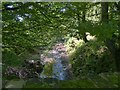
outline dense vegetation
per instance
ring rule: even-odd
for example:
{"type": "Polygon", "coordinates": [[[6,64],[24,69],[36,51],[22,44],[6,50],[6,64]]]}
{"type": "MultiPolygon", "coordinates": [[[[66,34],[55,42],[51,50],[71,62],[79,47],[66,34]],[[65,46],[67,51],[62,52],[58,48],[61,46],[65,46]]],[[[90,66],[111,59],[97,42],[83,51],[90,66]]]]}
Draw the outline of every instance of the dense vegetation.
{"type": "MultiPolygon", "coordinates": [[[[3,74],[3,80],[4,82],[8,80],[16,79],[20,78],[13,75],[6,75],[8,67],[18,68],[22,68],[25,60],[40,60],[40,55],[43,53],[47,55],[48,53],[53,47],[57,42],[63,42],[66,47],[70,62],[72,74],[72,79],[67,81],[62,81],[56,80],[52,82],[48,83],[49,80],[43,81],[37,79],[34,83],[28,80],[24,87],[39,88],[59,87],[60,88],[64,87],[67,88],[78,88],[87,87],[85,88],[97,87],[101,88],[106,87],[118,87],[118,81],[117,81],[120,68],[119,64],[120,62],[120,32],[120,2],[98,2],[94,3],[90,2],[58,2],[29,2],[2,2],[2,25],[3,23],[2,32],[2,52],[3,74]],[[86,36],[89,34],[90,37],[86,36]],[[104,84],[108,83],[108,85],[104,84]]],[[[50,64],[49,67],[45,65],[45,68],[51,68],[50,64]]],[[[32,70],[26,67],[28,71],[32,70]]],[[[50,71],[50,69],[47,70],[50,71]]],[[[0,37],[1,39],[1,34],[0,37]]]]}

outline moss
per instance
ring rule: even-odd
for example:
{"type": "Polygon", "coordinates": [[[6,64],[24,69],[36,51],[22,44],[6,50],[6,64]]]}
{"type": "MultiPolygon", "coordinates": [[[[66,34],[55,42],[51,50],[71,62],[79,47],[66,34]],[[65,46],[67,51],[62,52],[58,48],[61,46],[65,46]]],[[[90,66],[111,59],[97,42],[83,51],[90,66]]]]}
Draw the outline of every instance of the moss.
{"type": "Polygon", "coordinates": [[[48,77],[52,77],[53,73],[53,66],[54,62],[49,62],[51,63],[47,63],[44,68],[44,71],[41,73],[44,77],[44,75],[48,77]]]}

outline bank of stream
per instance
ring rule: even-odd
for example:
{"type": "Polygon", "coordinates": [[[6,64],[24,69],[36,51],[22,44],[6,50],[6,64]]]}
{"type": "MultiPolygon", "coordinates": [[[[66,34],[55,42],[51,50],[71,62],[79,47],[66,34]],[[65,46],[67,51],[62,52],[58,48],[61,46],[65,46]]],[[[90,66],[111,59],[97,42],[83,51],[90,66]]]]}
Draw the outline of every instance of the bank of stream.
{"type": "Polygon", "coordinates": [[[62,87],[67,88],[98,88],[115,87],[115,88],[119,86],[118,83],[118,73],[102,73],[96,76],[90,78],[90,77],[83,78],[81,77],[80,76],[79,80],[74,79],[73,81],[72,77],[71,66],[69,59],[69,57],[67,53],[66,48],[64,44],[65,43],[56,43],[50,51],[49,49],[47,54],[43,53],[40,58],[41,59],[41,63],[45,64],[45,66],[42,73],[41,72],[39,78],[30,78],[27,80],[12,80],[7,83],[5,87],[8,88],[64,88],[62,87]]]}

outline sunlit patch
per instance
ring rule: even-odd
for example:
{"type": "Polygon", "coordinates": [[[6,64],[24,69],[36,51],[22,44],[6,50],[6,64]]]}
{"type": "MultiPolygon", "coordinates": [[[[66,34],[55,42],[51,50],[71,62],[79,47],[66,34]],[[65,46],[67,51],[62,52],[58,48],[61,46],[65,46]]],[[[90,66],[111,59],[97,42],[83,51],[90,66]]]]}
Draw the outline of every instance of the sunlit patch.
{"type": "Polygon", "coordinates": [[[19,15],[17,15],[16,18],[17,21],[22,22],[24,20],[23,17],[22,17],[19,15]]]}
{"type": "Polygon", "coordinates": [[[7,8],[14,8],[14,6],[12,5],[8,5],[7,8]]]}
{"type": "Polygon", "coordinates": [[[69,56],[75,52],[76,48],[77,48],[83,45],[84,43],[85,42],[81,39],[78,40],[78,39],[74,37],[70,37],[66,43],[65,44],[66,49],[69,56]]]}
{"type": "Polygon", "coordinates": [[[84,33],[86,34],[86,39],[89,41],[96,41],[97,39],[95,34],[94,36],[92,35],[88,32],[84,33]]]}
{"type": "Polygon", "coordinates": [[[23,18],[22,17],[18,17],[19,21],[22,22],[23,20],[23,18]]]}
{"type": "Polygon", "coordinates": [[[33,6],[32,5],[27,8],[32,9],[33,9],[33,6]]]}
{"type": "Polygon", "coordinates": [[[67,10],[64,8],[59,11],[64,12],[67,10]]]}

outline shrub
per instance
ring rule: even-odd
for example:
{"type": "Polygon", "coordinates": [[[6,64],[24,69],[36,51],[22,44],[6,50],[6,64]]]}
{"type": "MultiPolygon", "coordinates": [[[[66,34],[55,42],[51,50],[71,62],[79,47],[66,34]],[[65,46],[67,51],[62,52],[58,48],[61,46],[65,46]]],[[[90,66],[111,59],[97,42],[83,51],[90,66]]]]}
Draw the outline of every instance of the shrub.
{"type": "Polygon", "coordinates": [[[78,48],[74,54],[71,59],[72,62],[73,72],[74,75],[79,77],[79,76],[83,75],[81,76],[89,76],[97,74],[104,72],[110,72],[115,70],[115,66],[114,59],[111,55],[109,51],[105,45],[103,44],[105,43],[99,42],[89,42],[87,43],[82,46],[78,48]]]}

